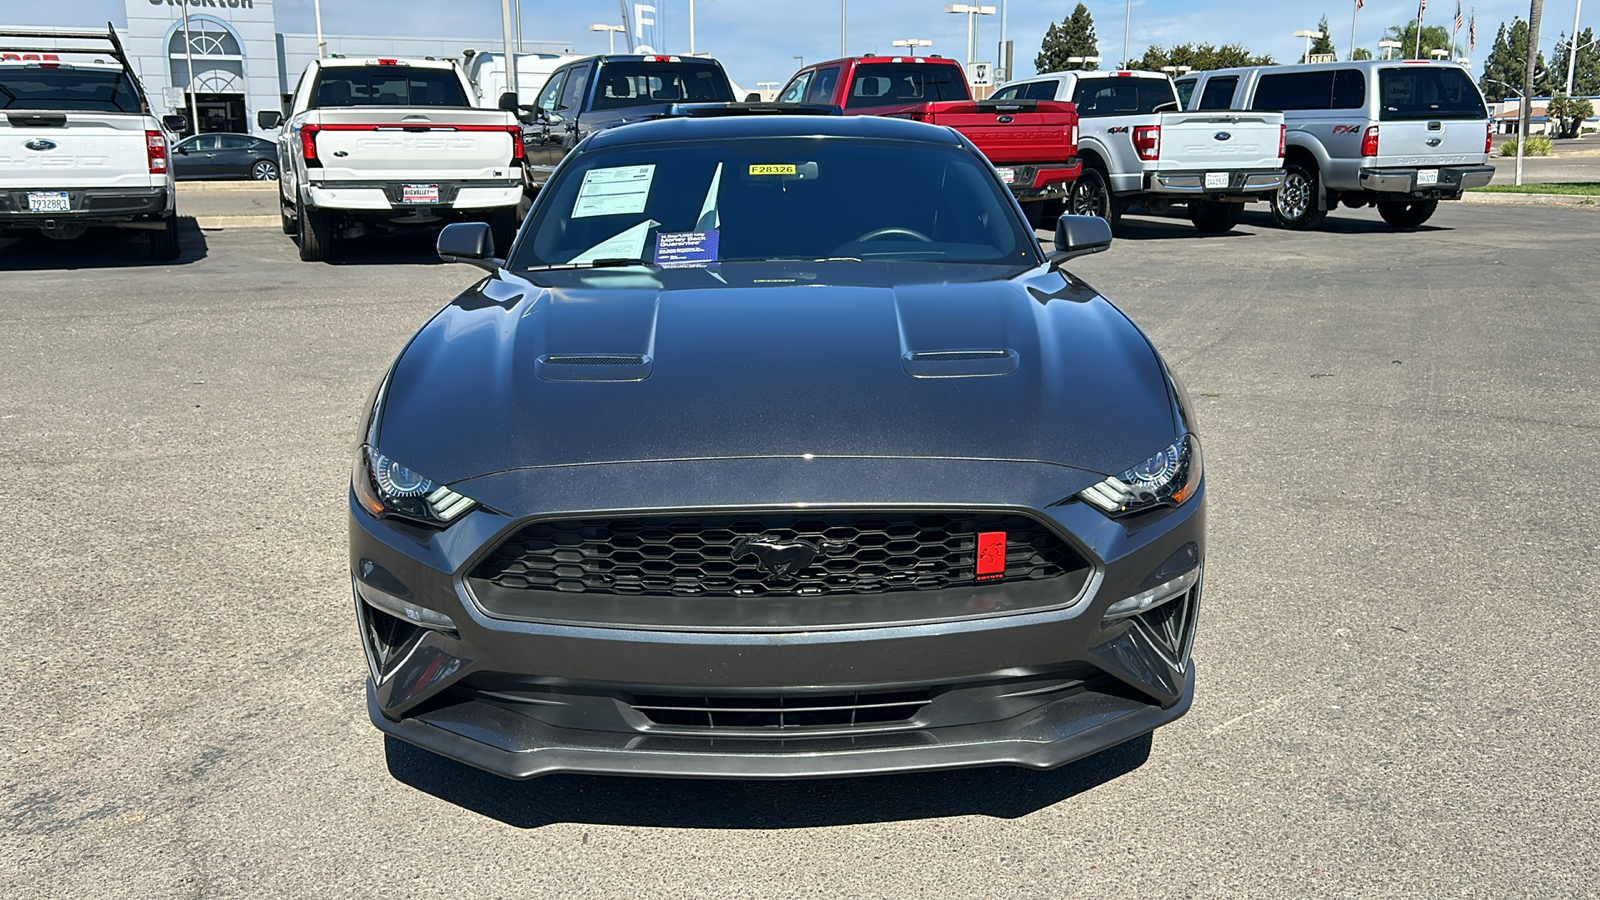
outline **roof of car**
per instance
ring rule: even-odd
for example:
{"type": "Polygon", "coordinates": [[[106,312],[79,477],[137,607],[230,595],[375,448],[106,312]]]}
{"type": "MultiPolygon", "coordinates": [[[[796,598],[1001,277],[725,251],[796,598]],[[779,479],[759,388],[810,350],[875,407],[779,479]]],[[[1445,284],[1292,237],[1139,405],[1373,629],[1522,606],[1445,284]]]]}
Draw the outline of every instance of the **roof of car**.
{"type": "Polygon", "coordinates": [[[716,140],[734,138],[767,137],[837,137],[898,140],[960,146],[963,140],[951,129],[900,119],[869,116],[784,115],[737,115],[703,118],[663,118],[596,132],[588,141],[591,149],[667,141],[716,140]]]}
{"type": "Polygon", "coordinates": [[[1258,69],[1270,70],[1271,74],[1291,73],[1340,69],[1358,69],[1368,71],[1385,68],[1399,68],[1407,66],[1420,66],[1443,67],[1466,71],[1460,64],[1445,60],[1392,59],[1388,60],[1367,60],[1321,63],[1234,67],[1223,69],[1187,73],[1187,76],[1236,74],[1253,71],[1258,69]]]}
{"type": "Polygon", "coordinates": [[[383,64],[421,68],[448,69],[454,68],[456,64],[449,60],[436,60],[396,57],[335,57],[318,60],[319,64],[325,68],[352,67],[362,67],[383,64]],[[381,63],[380,60],[393,60],[389,63],[381,63]]]}

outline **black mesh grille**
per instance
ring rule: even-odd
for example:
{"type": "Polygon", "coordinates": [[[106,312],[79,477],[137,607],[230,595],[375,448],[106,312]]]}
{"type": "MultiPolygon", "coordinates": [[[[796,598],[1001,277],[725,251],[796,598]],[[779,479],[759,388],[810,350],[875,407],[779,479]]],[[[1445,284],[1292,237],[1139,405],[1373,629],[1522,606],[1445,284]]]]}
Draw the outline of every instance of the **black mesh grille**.
{"type": "Polygon", "coordinates": [[[931,691],[910,691],[829,695],[693,696],[635,695],[630,705],[654,723],[682,727],[774,729],[778,728],[853,727],[905,722],[933,700],[931,691]]]}
{"type": "Polygon", "coordinates": [[[551,364],[577,366],[634,366],[643,365],[645,361],[642,356],[618,356],[586,355],[584,356],[553,356],[547,357],[547,362],[551,364]]]}
{"type": "Polygon", "coordinates": [[[853,512],[807,513],[781,512],[691,516],[593,519],[535,523],[512,535],[474,570],[471,576],[502,588],[625,595],[756,597],[928,591],[976,584],[976,546],[978,533],[1006,533],[1004,581],[1056,578],[1085,564],[1057,535],[1032,518],[1018,514],[950,512],[853,512]]]}
{"type": "Polygon", "coordinates": [[[920,352],[913,355],[913,360],[920,362],[948,362],[975,361],[1007,358],[1008,352],[1003,350],[993,350],[991,351],[952,351],[920,352]]]}

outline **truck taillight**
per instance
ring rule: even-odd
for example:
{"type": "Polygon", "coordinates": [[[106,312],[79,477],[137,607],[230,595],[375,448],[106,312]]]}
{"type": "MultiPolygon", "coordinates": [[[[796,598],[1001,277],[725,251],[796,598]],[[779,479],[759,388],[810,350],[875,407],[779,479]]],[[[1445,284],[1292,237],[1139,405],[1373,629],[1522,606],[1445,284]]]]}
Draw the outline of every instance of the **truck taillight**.
{"type": "Polygon", "coordinates": [[[1160,126],[1135,126],[1133,134],[1133,143],[1139,158],[1146,161],[1160,160],[1160,126]]]}
{"type": "Polygon", "coordinates": [[[1286,125],[1280,125],[1280,141],[1278,151],[1278,158],[1283,159],[1286,155],[1286,125]]]}
{"type": "Polygon", "coordinates": [[[150,174],[166,174],[168,167],[167,145],[163,133],[158,130],[146,130],[148,170],[150,174]]]}
{"type": "Polygon", "coordinates": [[[319,125],[305,124],[300,127],[299,134],[303,157],[308,167],[320,167],[321,163],[318,157],[315,139],[317,134],[321,130],[319,125]]]}
{"type": "Polygon", "coordinates": [[[512,155],[512,162],[514,165],[522,162],[525,158],[525,151],[523,141],[522,128],[518,125],[507,126],[507,130],[511,135],[513,144],[512,155]]]}
{"type": "Polygon", "coordinates": [[[1485,148],[1484,152],[1487,154],[1492,152],[1493,148],[1493,123],[1486,123],[1486,135],[1485,148]]]}
{"type": "Polygon", "coordinates": [[[1070,146],[1075,149],[1078,145],[1080,141],[1080,128],[1078,123],[1074,122],[1069,133],[1070,146]]]}
{"type": "Polygon", "coordinates": [[[1377,157],[1379,154],[1379,126],[1369,126],[1364,135],[1361,146],[1361,155],[1364,157],[1377,157]]]}

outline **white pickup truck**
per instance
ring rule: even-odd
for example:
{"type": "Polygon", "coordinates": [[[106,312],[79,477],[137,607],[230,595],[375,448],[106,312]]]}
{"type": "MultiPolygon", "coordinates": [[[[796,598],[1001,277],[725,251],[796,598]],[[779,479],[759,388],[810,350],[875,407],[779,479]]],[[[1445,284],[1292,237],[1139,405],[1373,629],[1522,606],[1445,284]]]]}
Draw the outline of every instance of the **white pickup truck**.
{"type": "Polygon", "coordinates": [[[174,184],[165,129],[176,132],[187,127],[182,116],[154,118],[114,31],[100,33],[0,31],[0,50],[7,59],[0,68],[0,230],[35,230],[53,239],[75,239],[93,225],[147,231],[151,255],[163,261],[179,257],[174,184]]]}
{"type": "Polygon", "coordinates": [[[284,233],[296,235],[302,261],[329,260],[339,238],[356,236],[372,229],[395,231],[473,220],[489,223],[497,247],[505,250],[516,233],[518,205],[523,197],[525,158],[520,127],[513,112],[515,96],[504,95],[499,110],[474,106],[471,87],[455,62],[430,60],[336,58],[313,61],[295,87],[287,120],[275,111],[260,111],[257,123],[264,129],[279,128],[281,212],[284,233]]]}
{"type": "Polygon", "coordinates": [[[1280,113],[1249,110],[1183,112],[1171,80],[1162,73],[1122,70],[1110,72],[1066,72],[1042,75],[1003,85],[993,99],[1036,99],[1074,102],[1080,119],[1079,155],[1085,166],[1068,199],[1068,212],[1100,216],[1115,226],[1127,206],[1137,204],[1152,214],[1162,215],[1176,202],[1186,203],[1191,222],[1204,233],[1228,232],[1240,221],[1245,203],[1271,200],[1284,183],[1284,116],[1280,113]]]}

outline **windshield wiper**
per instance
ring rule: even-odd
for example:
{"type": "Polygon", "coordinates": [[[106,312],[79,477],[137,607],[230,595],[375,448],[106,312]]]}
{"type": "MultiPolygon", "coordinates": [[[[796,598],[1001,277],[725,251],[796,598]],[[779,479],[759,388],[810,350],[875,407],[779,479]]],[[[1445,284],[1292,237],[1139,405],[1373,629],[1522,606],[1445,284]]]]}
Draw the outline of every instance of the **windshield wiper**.
{"type": "Polygon", "coordinates": [[[638,258],[600,258],[594,260],[589,264],[591,268],[623,267],[630,266],[640,266],[657,267],[654,262],[638,258]]]}

